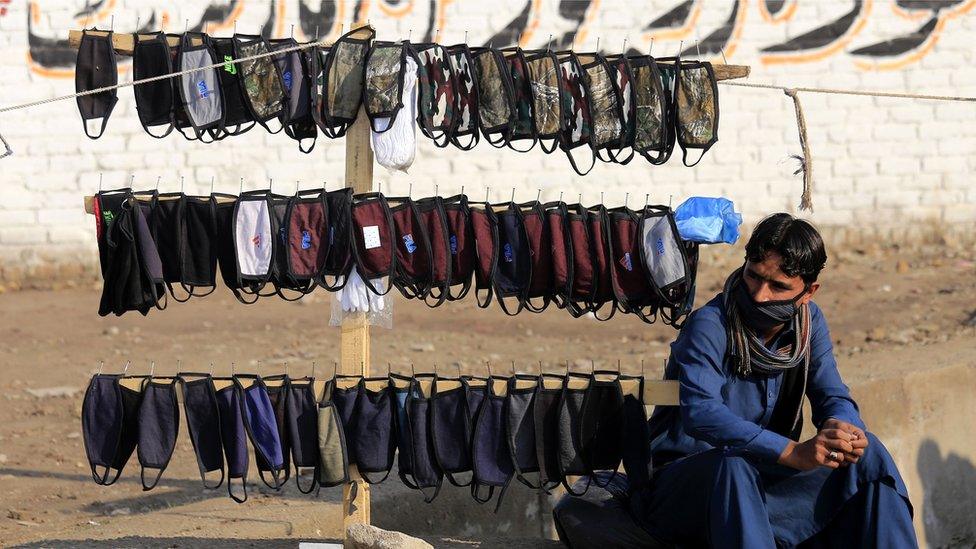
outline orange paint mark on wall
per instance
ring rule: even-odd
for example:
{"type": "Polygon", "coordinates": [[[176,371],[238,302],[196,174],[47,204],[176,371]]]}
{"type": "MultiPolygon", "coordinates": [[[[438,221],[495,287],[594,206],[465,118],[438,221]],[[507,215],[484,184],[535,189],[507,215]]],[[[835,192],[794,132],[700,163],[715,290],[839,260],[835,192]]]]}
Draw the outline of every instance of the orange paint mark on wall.
{"type": "Polygon", "coordinates": [[[583,22],[580,26],[574,38],[573,44],[580,42],[584,42],[589,31],[589,27],[599,7],[600,0],[593,0],[585,17],[583,22]]]}
{"type": "Polygon", "coordinates": [[[739,7],[733,31],[729,41],[724,50],[726,58],[734,54],[741,39],[747,12],[747,4],[745,0],[743,0],[739,7]]]}
{"type": "Polygon", "coordinates": [[[209,25],[210,32],[232,28],[235,21],[238,20],[244,8],[245,0],[238,0],[238,1],[231,12],[224,20],[218,23],[213,23],[209,25]]]}
{"type": "Polygon", "coordinates": [[[362,4],[362,8],[358,15],[358,19],[352,24],[351,28],[358,28],[366,25],[369,20],[368,14],[371,6],[369,0],[363,0],[362,4]]]}
{"type": "Polygon", "coordinates": [[[414,5],[414,0],[408,0],[404,5],[395,7],[391,6],[384,0],[379,0],[377,4],[384,15],[397,19],[401,18],[412,12],[414,5]]]}
{"type": "Polygon", "coordinates": [[[897,5],[898,2],[892,1],[890,6],[894,14],[901,18],[913,21],[920,21],[931,16],[931,12],[924,11],[912,12],[904,9],[897,5]]]}
{"type": "Polygon", "coordinates": [[[872,0],[865,0],[863,8],[852,28],[843,36],[826,46],[815,51],[800,53],[778,54],[765,54],[760,56],[760,60],[763,65],[806,63],[820,61],[832,56],[846,48],[850,43],[865,27],[872,5],[872,0]]]}
{"type": "Polygon", "coordinates": [[[284,27],[286,16],[286,2],[279,0],[276,6],[276,9],[275,36],[280,37],[284,36],[284,27]]]}
{"type": "Polygon", "coordinates": [[[538,28],[539,24],[541,8],[541,0],[532,0],[532,8],[529,17],[529,21],[518,42],[518,46],[525,47],[531,40],[535,32],[538,28]]]}
{"type": "Polygon", "coordinates": [[[649,32],[644,35],[644,40],[648,41],[652,40],[676,40],[685,38],[689,36],[696,25],[701,13],[700,7],[696,2],[685,24],[681,27],[677,29],[669,29],[658,31],[649,32]]]}
{"type": "Polygon", "coordinates": [[[777,24],[784,23],[791,20],[794,16],[797,10],[798,4],[796,0],[792,0],[788,6],[780,14],[773,16],[768,10],[765,4],[762,0],[759,0],[759,11],[764,21],[771,24],[777,24]]]}
{"type": "Polygon", "coordinates": [[[881,61],[869,61],[857,60],[853,63],[858,69],[866,71],[891,71],[903,69],[907,66],[918,62],[931,53],[941,37],[948,20],[956,18],[971,11],[976,5],[976,0],[970,0],[953,9],[940,14],[935,27],[924,43],[914,50],[896,59],[881,61]]]}

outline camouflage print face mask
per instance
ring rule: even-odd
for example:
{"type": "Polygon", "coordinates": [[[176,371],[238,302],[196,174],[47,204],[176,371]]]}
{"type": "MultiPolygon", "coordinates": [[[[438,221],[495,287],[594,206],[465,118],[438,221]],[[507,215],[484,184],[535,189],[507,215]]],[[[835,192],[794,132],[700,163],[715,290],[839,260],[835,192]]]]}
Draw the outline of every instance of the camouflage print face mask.
{"type": "Polygon", "coordinates": [[[504,60],[498,50],[487,48],[477,48],[472,52],[475,65],[475,73],[478,84],[478,108],[481,130],[488,142],[496,147],[504,146],[508,139],[514,115],[513,88],[511,77],[504,60]],[[502,134],[501,139],[492,139],[492,135],[502,134]]]}
{"type": "Polygon", "coordinates": [[[677,86],[677,140],[683,151],[683,163],[687,166],[693,166],[699,162],[706,152],[718,139],[717,134],[719,116],[718,91],[714,74],[711,64],[707,62],[682,62],[678,70],[677,86]],[[701,149],[701,156],[692,164],[687,164],[687,149],[701,149]]]}
{"type": "Polygon", "coordinates": [[[479,140],[479,119],[478,84],[474,63],[471,52],[466,44],[458,44],[447,48],[451,66],[455,76],[455,87],[457,110],[457,124],[450,142],[462,150],[469,150],[476,146],[479,140]],[[466,144],[461,144],[458,137],[471,136],[466,144]]]}
{"type": "Polygon", "coordinates": [[[321,114],[324,125],[319,125],[330,138],[342,137],[355,120],[361,105],[364,86],[365,64],[370,42],[375,34],[370,28],[360,28],[344,35],[338,39],[332,47],[323,71],[324,75],[322,110],[321,114]]]}
{"type": "Polygon", "coordinates": [[[627,164],[632,158],[634,153],[633,148],[635,135],[636,115],[636,94],[632,69],[629,58],[625,55],[614,55],[607,60],[616,88],[618,99],[621,109],[621,132],[620,141],[617,149],[607,151],[611,159],[616,163],[627,164]],[[625,152],[627,148],[631,149],[625,152]]]}
{"type": "MultiPolygon", "coordinates": [[[[588,54],[580,56],[584,72],[584,79],[590,94],[590,110],[592,117],[593,146],[596,151],[618,146],[623,129],[621,121],[623,117],[615,83],[605,59],[600,54],[588,54]]],[[[606,161],[610,159],[600,159],[606,161]]]]}
{"type": "Polygon", "coordinates": [[[669,141],[669,134],[673,135],[673,127],[667,116],[668,108],[668,101],[663,89],[661,75],[653,58],[646,56],[635,56],[630,59],[632,83],[635,94],[634,150],[644,156],[653,164],[659,164],[668,158],[670,149],[668,143],[673,141],[673,136],[669,141]]]}
{"type": "Polygon", "coordinates": [[[519,47],[502,49],[511,76],[514,94],[515,119],[512,129],[511,136],[508,143],[509,147],[518,152],[526,152],[532,149],[538,141],[538,135],[535,127],[533,90],[524,54],[519,47]],[[523,150],[512,147],[512,142],[521,140],[531,140],[531,145],[523,150]]]}
{"type": "MultiPolygon", "coordinates": [[[[274,118],[279,120],[285,105],[285,96],[280,74],[271,57],[262,57],[257,59],[238,62],[238,69],[241,75],[248,106],[253,118],[271,133],[276,133],[282,129],[272,131],[267,123],[274,118]]],[[[262,37],[238,34],[233,37],[236,58],[249,57],[262,54],[267,54],[270,50],[268,44],[262,37]]]]}
{"type": "Polygon", "coordinates": [[[548,147],[545,142],[541,143],[543,150],[548,153],[552,152],[556,148],[562,120],[562,107],[559,93],[558,62],[554,53],[545,51],[541,52],[532,52],[526,59],[533,99],[533,112],[535,128],[540,140],[552,140],[548,147]]]}
{"type": "Polygon", "coordinates": [[[413,46],[413,54],[419,66],[418,95],[418,121],[422,132],[439,147],[445,147],[450,141],[457,121],[456,110],[455,78],[446,48],[436,44],[419,44],[413,46]]]}
{"type": "Polygon", "coordinates": [[[389,118],[387,129],[393,126],[393,122],[403,105],[401,101],[404,78],[405,58],[406,47],[402,44],[393,42],[374,42],[366,63],[365,90],[365,110],[374,132],[379,133],[386,130],[378,130],[374,121],[378,118],[389,118]]]}
{"type": "Polygon", "coordinates": [[[589,93],[583,78],[583,71],[575,54],[571,52],[563,52],[558,55],[559,65],[559,75],[560,99],[562,103],[563,125],[559,135],[560,148],[566,153],[575,171],[581,175],[586,175],[592,168],[595,162],[595,155],[589,146],[591,160],[590,167],[584,171],[580,170],[571,151],[582,145],[591,145],[591,126],[592,122],[589,103],[589,93]]]}

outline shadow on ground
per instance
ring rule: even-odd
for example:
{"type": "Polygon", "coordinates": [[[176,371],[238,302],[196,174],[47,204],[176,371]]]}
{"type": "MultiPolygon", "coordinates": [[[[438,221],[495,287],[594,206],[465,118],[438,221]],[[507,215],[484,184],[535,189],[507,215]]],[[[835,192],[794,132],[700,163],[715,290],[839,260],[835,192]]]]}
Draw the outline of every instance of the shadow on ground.
{"type": "Polygon", "coordinates": [[[931,439],[925,439],[919,448],[917,461],[918,471],[923,485],[925,504],[921,507],[925,510],[922,519],[928,544],[932,547],[976,547],[976,514],[973,510],[976,505],[976,467],[969,459],[951,452],[943,457],[938,443],[931,439]]]}

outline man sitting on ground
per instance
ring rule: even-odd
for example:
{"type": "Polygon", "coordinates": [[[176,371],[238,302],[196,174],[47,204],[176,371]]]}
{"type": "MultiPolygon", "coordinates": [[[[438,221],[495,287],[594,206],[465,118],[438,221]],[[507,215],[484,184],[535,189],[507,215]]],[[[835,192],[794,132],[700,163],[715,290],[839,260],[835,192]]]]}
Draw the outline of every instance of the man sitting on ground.
{"type": "Polygon", "coordinates": [[[680,407],[658,407],[651,419],[653,469],[649,481],[638,485],[619,477],[605,491],[591,487],[586,498],[563,497],[553,514],[561,540],[571,547],[634,547],[663,545],[726,547],[917,547],[907,490],[889,453],[875,436],[868,432],[838,371],[825,318],[812,299],[821,285],[816,281],[827,259],[822,238],[811,224],[781,212],[761,221],[746,246],[746,263],[729,276],[721,293],[691,315],[673,345],[664,378],[679,381],[680,407]],[[799,443],[804,394],[810,402],[816,435],[799,443]]]}

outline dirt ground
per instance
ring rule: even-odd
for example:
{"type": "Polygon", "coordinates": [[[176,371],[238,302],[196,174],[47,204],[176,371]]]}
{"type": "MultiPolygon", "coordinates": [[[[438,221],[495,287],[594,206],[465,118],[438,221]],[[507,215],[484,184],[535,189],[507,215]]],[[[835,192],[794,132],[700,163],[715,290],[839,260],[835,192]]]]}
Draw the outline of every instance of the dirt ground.
{"type": "MultiPolygon", "coordinates": [[[[96,314],[100,286],[86,283],[65,290],[6,292],[0,300],[0,545],[77,546],[84,540],[112,540],[112,546],[169,547],[208,546],[293,546],[300,539],[336,539],[341,535],[336,489],[322,491],[318,498],[298,494],[291,483],[282,495],[250,485],[251,499],[244,506],[233,503],[223,490],[208,492],[201,487],[189,441],[182,428],[177,450],[160,486],[148,494],[140,491],[137,462],[134,455],[118,485],[108,488],[96,486],[90,478],[81,436],[80,411],[84,387],[101,360],[107,371],[118,371],[125,360],[132,359],[131,373],[146,373],[151,359],[157,374],[174,374],[178,369],[204,371],[214,362],[217,374],[229,374],[234,360],[239,371],[279,374],[286,361],[293,376],[311,374],[311,360],[318,362],[317,376],[327,378],[338,355],[339,330],[328,326],[331,297],[320,291],[297,304],[269,298],[249,307],[240,304],[226,291],[149,314],[100,319],[96,314]]],[[[816,300],[827,314],[841,370],[848,380],[868,378],[889,368],[925,366],[898,364],[901,353],[934,344],[972,364],[976,353],[976,265],[973,251],[951,254],[937,248],[912,253],[881,248],[833,253],[816,300]]],[[[507,318],[495,307],[479,310],[472,299],[431,310],[417,303],[396,299],[394,330],[374,329],[372,343],[373,372],[423,370],[444,369],[483,374],[486,360],[497,370],[536,371],[540,360],[546,370],[589,369],[591,360],[599,367],[639,371],[643,359],[649,376],[658,376],[676,331],[663,325],[647,326],[632,318],[616,318],[607,323],[572,318],[559,310],[507,318]]],[[[707,249],[699,279],[698,305],[715,295],[725,275],[741,261],[741,246],[707,249]]],[[[403,501],[424,511],[421,498],[403,501]]],[[[434,545],[452,545],[439,537],[434,545]]],[[[478,543],[456,543],[466,548],[478,543]]]]}

